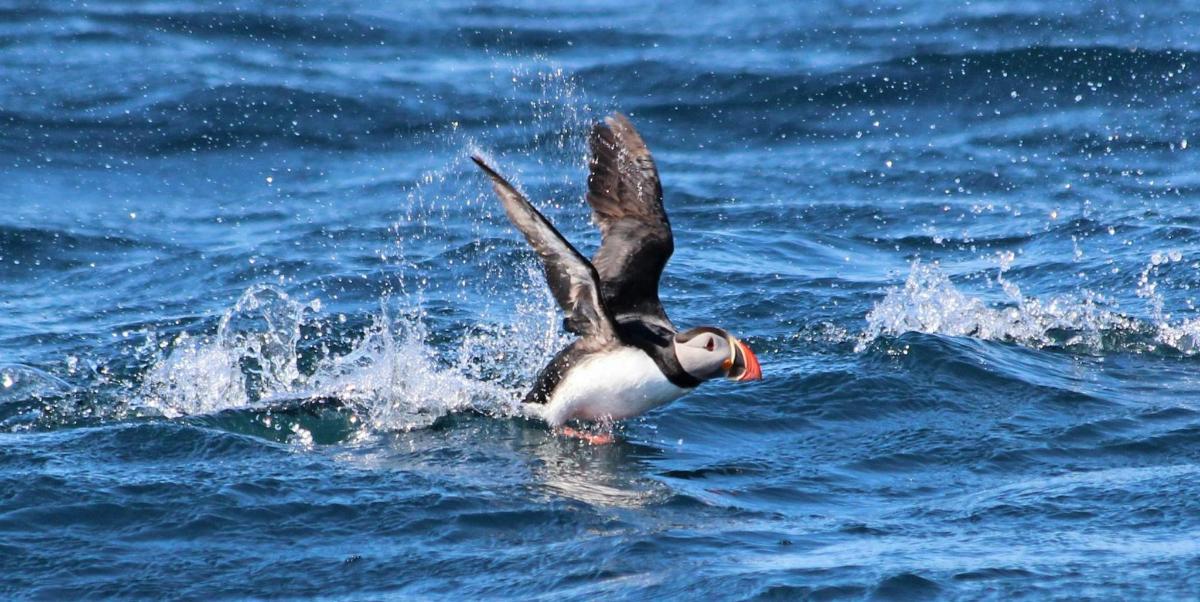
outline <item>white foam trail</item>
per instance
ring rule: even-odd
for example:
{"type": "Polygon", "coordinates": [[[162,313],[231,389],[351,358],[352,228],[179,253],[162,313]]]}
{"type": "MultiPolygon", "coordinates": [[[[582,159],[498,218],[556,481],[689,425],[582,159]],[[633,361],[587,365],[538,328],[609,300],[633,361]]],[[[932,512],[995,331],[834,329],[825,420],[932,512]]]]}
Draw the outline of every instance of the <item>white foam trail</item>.
{"type": "Polygon", "coordinates": [[[349,403],[364,414],[365,421],[373,430],[407,430],[427,426],[443,415],[469,409],[503,417],[520,414],[519,399],[527,374],[531,359],[542,360],[544,345],[560,335],[548,328],[544,315],[533,315],[509,325],[482,328],[463,343],[455,362],[444,361],[429,343],[424,325],[416,317],[392,321],[383,309],[347,354],[320,356],[312,373],[300,373],[297,348],[302,324],[315,312],[317,304],[292,301],[285,292],[270,286],[256,286],[246,291],[236,305],[223,315],[217,333],[211,337],[179,336],[174,349],[148,371],[138,396],[140,406],[169,417],[212,413],[231,409],[268,406],[277,399],[332,397],[349,403]],[[542,332],[542,337],[524,337],[527,332],[542,332]]]}

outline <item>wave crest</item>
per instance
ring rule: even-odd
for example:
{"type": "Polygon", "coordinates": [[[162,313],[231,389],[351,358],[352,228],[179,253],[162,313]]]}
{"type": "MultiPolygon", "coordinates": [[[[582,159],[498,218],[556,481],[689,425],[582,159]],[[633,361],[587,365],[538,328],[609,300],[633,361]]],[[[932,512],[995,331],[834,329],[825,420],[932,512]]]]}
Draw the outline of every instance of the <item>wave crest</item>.
{"type": "Polygon", "coordinates": [[[930,264],[915,261],[903,286],[889,288],[866,316],[867,325],[857,338],[856,351],[863,352],[879,339],[914,332],[1014,343],[1034,348],[1057,347],[1090,353],[1119,352],[1163,352],[1193,355],[1200,353],[1200,318],[1173,322],[1161,309],[1162,303],[1150,277],[1155,267],[1171,261],[1172,253],[1155,253],[1141,278],[1137,295],[1149,299],[1153,315],[1151,320],[1142,320],[1119,312],[1105,296],[1087,290],[1074,294],[1052,296],[1045,299],[1023,295],[1018,286],[1003,276],[1013,258],[1011,254],[1001,255],[1000,272],[996,279],[1006,301],[999,304],[989,304],[982,298],[960,290],[936,263],[930,264]]]}

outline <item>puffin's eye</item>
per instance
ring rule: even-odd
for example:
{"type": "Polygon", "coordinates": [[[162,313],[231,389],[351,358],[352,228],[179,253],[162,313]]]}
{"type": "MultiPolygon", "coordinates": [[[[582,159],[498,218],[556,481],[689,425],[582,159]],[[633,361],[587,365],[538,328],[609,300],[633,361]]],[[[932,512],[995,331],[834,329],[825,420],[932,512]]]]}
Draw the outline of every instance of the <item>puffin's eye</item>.
{"type": "Polygon", "coordinates": [[[706,351],[713,351],[715,346],[715,344],[714,339],[710,337],[707,341],[705,347],[706,351]]]}

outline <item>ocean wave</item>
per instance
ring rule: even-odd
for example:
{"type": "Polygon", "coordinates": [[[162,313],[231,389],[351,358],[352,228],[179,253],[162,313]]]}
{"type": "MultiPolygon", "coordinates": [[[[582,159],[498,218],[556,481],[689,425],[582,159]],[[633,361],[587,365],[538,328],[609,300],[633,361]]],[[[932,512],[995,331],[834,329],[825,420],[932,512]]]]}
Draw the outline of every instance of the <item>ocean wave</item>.
{"type": "Polygon", "coordinates": [[[210,10],[200,11],[174,10],[145,11],[129,10],[114,11],[93,9],[85,14],[89,20],[123,28],[133,28],[160,33],[182,34],[192,38],[232,37],[261,43],[286,42],[314,45],[353,45],[376,46],[390,40],[388,22],[384,20],[368,23],[356,16],[341,14],[335,16],[319,12],[308,14],[283,10],[267,11],[210,10]]]}
{"type": "Polygon", "coordinates": [[[476,82],[459,87],[392,77],[355,87],[314,82],[308,76],[281,83],[273,76],[234,78],[218,83],[185,80],[145,91],[102,76],[85,89],[69,87],[47,91],[35,98],[19,98],[0,110],[0,125],[6,126],[0,150],[30,161],[31,149],[45,156],[67,153],[79,156],[125,154],[149,157],[202,152],[236,150],[272,153],[287,149],[330,150],[378,150],[429,144],[450,147],[468,145],[469,133],[509,117],[521,123],[509,140],[496,141],[522,150],[549,141],[562,142],[582,137],[583,109],[590,115],[572,78],[555,67],[514,71],[503,79],[512,86],[500,90],[486,87],[495,74],[483,71],[476,82]],[[566,110],[565,123],[549,117],[566,110]]]}
{"type": "Polygon", "coordinates": [[[1002,96],[1018,102],[1029,102],[1028,97],[1070,99],[1066,106],[1074,104],[1076,95],[1085,95],[1078,102],[1104,96],[1105,92],[1137,90],[1143,93],[1172,91],[1190,93],[1199,74],[1195,68],[1200,62],[1200,53],[1173,49],[1151,50],[1096,46],[1087,47],[1032,46],[1010,49],[977,52],[916,54],[850,69],[836,76],[848,80],[827,88],[823,94],[849,101],[880,101],[889,104],[903,104],[924,99],[966,100],[975,94],[984,97],[1002,96]]]}
{"type": "Polygon", "coordinates": [[[81,138],[97,148],[157,154],[188,151],[259,147],[271,143],[339,149],[382,143],[398,135],[435,127],[429,120],[417,118],[399,102],[290,88],[285,86],[232,84],[175,94],[172,98],[132,110],[123,109],[119,106],[89,108],[78,112],[39,114],[9,110],[0,113],[0,123],[5,123],[10,130],[4,138],[10,142],[38,139],[40,146],[79,149],[81,138]]]}
{"type": "MultiPolygon", "coordinates": [[[[370,87],[330,84],[335,73],[304,73],[281,79],[269,74],[280,66],[263,63],[240,65],[257,73],[253,78],[187,77],[136,89],[98,75],[85,92],[73,87],[47,90],[36,98],[18,98],[0,111],[0,123],[8,126],[0,145],[10,153],[27,154],[31,140],[41,150],[131,152],[152,155],[275,146],[339,150],[385,147],[419,136],[446,137],[448,132],[471,132],[520,112],[550,95],[574,105],[572,96],[591,97],[574,87],[629,99],[624,109],[649,117],[672,121],[685,109],[706,110],[721,118],[691,125],[716,128],[731,120],[751,122],[754,134],[778,140],[839,138],[872,130],[871,122],[885,121],[888,128],[925,127],[925,119],[902,119],[900,112],[937,110],[937,119],[984,120],[1053,108],[1063,113],[1142,103],[1145,98],[1194,93],[1200,73],[1200,53],[1103,47],[1070,48],[1039,46],[1007,50],[913,55],[822,73],[806,70],[728,69],[655,58],[614,58],[561,73],[547,90],[545,75],[513,72],[511,80],[523,82],[515,91],[491,85],[499,65],[474,65],[482,81],[473,85],[450,85],[379,73],[369,76],[370,87]],[[894,112],[865,119],[845,112],[858,109],[894,112]]],[[[967,139],[982,146],[1072,144],[1094,153],[1151,148],[1173,150],[1183,139],[1167,124],[1117,132],[1073,120],[1057,125],[1033,121],[1025,129],[1008,126],[1000,133],[981,128],[967,139]]],[[[544,132],[562,138],[564,132],[544,132]]]]}
{"type": "Polygon", "coordinates": [[[9,278],[38,278],[51,274],[60,274],[82,269],[91,270],[98,260],[120,254],[124,262],[141,258],[148,260],[158,253],[174,246],[151,240],[140,240],[126,236],[85,231],[77,229],[46,227],[26,227],[0,224],[0,275],[9,278]]]}
{"type": "Polygon", "coordinates": [[[954,284],[937,263],[914,262],[903,286],[889,288],[866,316],[867,325],[859,336],[855,349],[861,353],[879,340],[912,332],[1013,343],[1037,349],[1058,348],[1085,353],[1165,353],[1189,356],[1200,354],[1200,318],[1173,320],[1163,309],[1163,304],[1152,275],[1157,267],[1182,260],[1178,252],[1154,253],[1139,280],[1137,295],[1147,301],[1151,319],[1143,319],[1122,313],[1104,295],[1090,291],[1041,298],[1023,295],[1019,286],[1003,277],[1013,258],[1002,254],[1000,272],[996,279],[1004,300],[1000,304],[987,302],[983,297],[965,292],[954,284]]]}
{"type": "Polygon", "coordinates": [[[1146,96],[1193,95],[1200,75],[1200,53],[1189,51],[1132,49],[1103,46],[1085,47],[1034,46],[1009,49],[953,53],[922,53],[854,66],[828,73],[805,70],[781,71],[715,68],[700,62],[681,70],[679,62],[651,59],[638,59],[585,66],[574,75],[585,85],[635,100],[638,109],[656,116],[674,117],[684,110],[734,111],[726,119],[752,112],[759,127],[792,128],[795,134],[824,134],[845,116],[844,109],[864,107],[904,110],[940,109],[940,118],[977,119],[1031,112],[1043,113],[1054,106],[1061,110],[1140,104],[1146,96]]]}

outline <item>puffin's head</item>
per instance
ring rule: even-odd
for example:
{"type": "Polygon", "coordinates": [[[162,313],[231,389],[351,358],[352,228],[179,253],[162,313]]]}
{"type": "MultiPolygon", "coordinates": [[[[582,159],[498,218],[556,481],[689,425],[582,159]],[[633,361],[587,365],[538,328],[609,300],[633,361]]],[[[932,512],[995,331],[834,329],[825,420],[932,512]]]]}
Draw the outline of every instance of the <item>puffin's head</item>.
{"type": "Polygon", "coordinates": [[[707,380],[723,376],[738,382],[762,379],[762,373],[757,358],[746,344],[719,328],[705,326],[693,328],[675,335],[673,339],[673,347],[677,358],[682,368],[690,375],[701,380],[707,380]]]}

